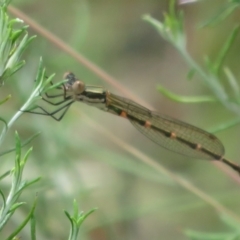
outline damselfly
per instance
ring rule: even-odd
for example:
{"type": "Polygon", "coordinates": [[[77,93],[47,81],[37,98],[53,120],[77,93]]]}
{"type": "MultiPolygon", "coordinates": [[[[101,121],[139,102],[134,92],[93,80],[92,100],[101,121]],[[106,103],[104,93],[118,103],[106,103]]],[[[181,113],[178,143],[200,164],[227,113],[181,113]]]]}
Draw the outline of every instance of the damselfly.
{"type": "Polygon", "coordinates": [[[95,107],[99,109],[128,119],[137,129],[154,142],[172,151],[191,157],[212,160],[217,160],[223,162],[239,173],[240,173],[240,166],[224,158],[224,147],[220,140],[216,136],[201,129],[168,116],[155,112],[151,111],[129,99],[118,96],[109,92],[101,87],[86,85],[81,81],[77,79],[73,73],[68,72],[64,75],[65,83],[56,89],[62,90],[60,94],[54,95],[45,94],[47,98],[43,97],[42,99],[51,105],[60,106],[54,112],[49,112],[41,106],[36,106],[44,112],[38,112],[28,111],[30,112],[50,116],[59,122],[66,113],[72,103],[79,101],[95,107]],[[61,101],[55,102],[50,101],[51,98],[57,98],[62,97],[61,101]],[[56,114],[62,111],[62,114],[56,118],[56,114]]]}

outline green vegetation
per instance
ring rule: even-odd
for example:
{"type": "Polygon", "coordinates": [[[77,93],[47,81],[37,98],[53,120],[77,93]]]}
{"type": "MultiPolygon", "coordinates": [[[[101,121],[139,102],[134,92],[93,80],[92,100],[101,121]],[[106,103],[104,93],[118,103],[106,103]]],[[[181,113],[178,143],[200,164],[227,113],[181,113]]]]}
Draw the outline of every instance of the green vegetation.
{"type": "Polygon", "coordinates": [[[106,87],[116,94],[128,97],[147,107],[216,133],[223,143],[227,151],[226,156],[239,163],[238,137],[240,105],[239,70],[239,24],[237,20],[240,2],[235,0],[223,1],[200,1],[179,6],[173,1],[144,0],[140,1],[117,0],[87,1],[2,1],[0,11],[0,113],[1,128],[0,139],[0,192],[1,198],[0,221],[0,239],[114,239],[179,239],[232,239],[240,239],[238,205],[240,177],[221,163],[191,159],[169,152],[153,144],[138,133],[127,121],[79,103],[74,104],[61,122],[54,121],[49,117],[24,112],[39,105],[52,109],[41,100],[40,93],[44,94],[61,84],[64,71],[72,71],[87,83],[106,87]],[[73,214],[62,209],[70,209],[73,201],[73,214]]]}

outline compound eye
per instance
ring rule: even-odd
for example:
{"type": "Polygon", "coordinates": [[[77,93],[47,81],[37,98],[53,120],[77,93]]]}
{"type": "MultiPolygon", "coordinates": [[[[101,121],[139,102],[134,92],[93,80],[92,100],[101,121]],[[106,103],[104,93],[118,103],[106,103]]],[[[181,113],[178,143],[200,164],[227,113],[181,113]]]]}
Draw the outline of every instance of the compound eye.
{"type": "Polygon", "coordinates": [[[63,75],[63,79],[66,80],[68,80],[68,82],[73,82],[77,80],[75,75],[71,72],[67,72],[63,75]]]}
{"type": "Polygon", "coordinates": [[[73,83],[72,88],[73,92],[76,94],[80,94],[84,92],[85,88],[85,84],[84,83],[80,81],[77,81],[73,83]]]}
{"type": "Polygon", "coordinates": [[[71,72],[67,72],[65,73],[64,73],[63,77],[64,81],[65,79],[69,80],[69,79],[72,74],[71,72]]]}

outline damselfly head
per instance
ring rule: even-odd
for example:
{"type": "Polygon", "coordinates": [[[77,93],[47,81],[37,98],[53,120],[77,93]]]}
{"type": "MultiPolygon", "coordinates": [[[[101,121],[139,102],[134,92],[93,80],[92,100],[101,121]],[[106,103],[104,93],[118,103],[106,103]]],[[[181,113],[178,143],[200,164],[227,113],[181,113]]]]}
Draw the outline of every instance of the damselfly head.
{"type": "Polygon", "coordinates": [[[68,80],[64,85],[66,91],[68,92],[72,92],[77,95],[83,93],[85,89],[85,84],[81,81],[77,79],[75,75],[71,72],[66,72],[63,77],[64,79],[68,80]]]}
{"type": "Polygon", "coordinates": [[[72,84],[77,81],[77,79],[75,75],[71,72],[66,72],[65,74],[64,72],[63,79],[68,81],[67,82],[66,84],[70,85],[74,85],[72,84]]]}

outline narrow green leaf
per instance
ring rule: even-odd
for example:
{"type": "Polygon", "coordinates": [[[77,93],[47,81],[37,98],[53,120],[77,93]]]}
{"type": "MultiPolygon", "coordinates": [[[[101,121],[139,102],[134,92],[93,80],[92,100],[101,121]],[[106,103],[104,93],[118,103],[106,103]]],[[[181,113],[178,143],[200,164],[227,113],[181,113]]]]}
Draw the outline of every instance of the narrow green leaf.
{"type": "Polygon", "coordinates": [[[23,158],[23,160],[21,162],[22,165],[25,165],[28,158],[33,149],[32,146],[27,152],[23,158]]]}
{"type": "Polygon", "coordinates": [[[11,95],[8,95],[6,98],[0,101],[0,105],[1,105],[6,102],[11,98],[11,95]]]}
{"type": "Polygon", "coordinates": [[[78,214],[79,210],[78,205],[76,199],[74,199],[73,206],[73,219],[76,218],[74,219],[78,218],[78,214]]]}
{"type": "Polygon", "coordinates": [[[210,60],[208,56],[205,56],[204,58],[204,62],[206,67],[211,74],[215,75],[216,74],[214,66],[214,63],[210,60]]]}
{"type": "MultiPolygon", "coordinates": [[[[22,143],[21,148],[25,147],[27,145],[33,141],[31,140],[33,140],[38,136],[40,135],[40,132],[39,132],[35,134],[26,140],[22,143]]],[[[13,148],[6,150],[0,153],[0,157],[4,155],[12,152],[16,150],[16,149],[14,146],[13,148]]]]}
{"type": "Polygon", "coordinates": [[[36,133],[23,142],[24,143],[20,146],[23,147],[32,142],[35,138],[39,136],[41,132],[38,132],[36,133]]]}
{"type": "Polygon", "coordinates": [[[26,225],[33,215],[34,212],[36,207],[37,201],[37,200],[36,198],[31,209],[28,215],[25,220],[21,223],[19,227],[15,230],[14,231],[8,238],[5,239],[7,240],[12,240],[12,238],[14,238],[26,225]]]}
{"type": "Polygon", "coordinates": [[[71,226],[72,229],[73,226],[73,222],[71,216],[68,212],[64,210],[65,215],[66,215],[70,222],[71,226]]]}
{"type": "Polygon", "coordinates": [[[56,84],[51,84],[52,82],[52,80],[55,75],[56,74],[53,74],[49,76],[44,82],[43,86],[41,90],[41,93],[44,93],[50,90],[54,89],[62,84],[62,82],[54,83],[56,84]]]}
{"type": "Polygon", "coordinates": [[[21,41],[10,58],[9,58],[6,66],[6,70],[7,68],[11,68],[15,66],[18,62],[23,52],[30,43],[35,37],[32,37],[28,38],[28,34],[26,34],[21,41]]]}
{"type": "Polygon", "coordinates": [[[237,102],[240,103],[240,98],[239,100],[240,95],[240,91],[239,87],[238,82],[234,75],[230,69],[226,67],[224,67],[223,70],[227,78],[229,84],[231,88],[237,102]]]}
{"type": "MultiPolygon", "coordinates": [[[[46,87],[42,93],[44,93],[57,88],[57,87],[62,86],[65,82],[66,84],[67,80],[63,80],[65,81],[61,81],[53,84],[54,85],[49,85],[47,88],[46,87]]],[[[56,74],[52,75],[55,76],[55,75],[56,74]]],[[[48,81],[49,83],[49,80],[48,81]]]]}
{"type": "Polygon", "coordinates": [[[78,221],[79,227],[87,217],[91,214],[97,210],[97,208],[92,208],[94,209],[89,210],[87,213],[80,217],[82,218],[79,218],[79,223],[78,221]]]}
{"type": "Polygon", "coordinates": [[[192,69],[188,72],[187,77],[188,80],[192,80],[192,79],[194,76],[196,72],[196,70],[194,69],[192,69]]]}
{"type": "Polygon", "coordinates": [[[193,97],[188,96],[184,96],[178,95],[172,92],[171,92],[162,86],[160,85],[158,85],[157,90],[162,94],[168,98],[174,101],[184,103],[196,103],[211,102],[215,102],[218,101],[214,98],[209,96],[191,96],[193,97]]]}
{"type": "Polygon", "coordinates": [[[26,34],[26,31],[28,27],[29,26],[24,26],[20,29],[18,29],[13,32],[11,36],[12,42],[13,43],[15,43],[25,32],[26,34]]]}
{"type": "Polygon", "coordinates": [[[183,20],[184,20],[183,16],[183,12],[179,11],[176,11],[175,4],[176,0],[171,0],[169,7],[169,13],[164,14],[164,20],[165,21],[161,22],[153,18],[149,15],[144,15],[142,19],[150,23],[159,33],[162,37],[163,38],[171,43],[178,49],[185,49],[186,47],[186,40],[185,35],[183,29],[183,20]]]}
{"type": "Polygon", "coordinates": [[[183,232],[192,240],[224,240],[228,239],[231,235],[230,234],[218,233],[207,233],[194,231],[190,230],[187,230],[183,232]]]}
{"type": "Polygon", "coordinates": [[[30,232],[31,230],[31,240],[36,240],[36,220],[34,215],[34,211],[33,213],[30,220],[31,228],[30,232]]]}
{"type": "Polygon", "coordinates": [[[16,63],[16,64],[11,67],[13,68],[10,68],[6,69],[3,75],[2,76],[1,80],[7,79],[8,78],[19,70],[25,65],[25,61],[23,60],[16,63]]]}
{"type": "Polygon", "coordinates": [[[4,178],[10,174],[12,172],[9,170],[0,176],[0,180],[4,179],[4,178]]]}
{"type": "Polygon", "coordinates": [[[27,203],[24,202],[20,202],[13,204],[10,209],[9,212],[10,213],[14,212],[16,209],[25,204],[27,203]]]}
{"type": "MultiPolygon", "coordinates": [[[[230,227],[235,230],[239,231],[239,227],[239,222],[235,221],[234,219],[229,216],[225,214],[220,214],[220,216],[223,222],[225,223],[230,227]]],[[[240,236],[240,232],[239,232],[239,236],[240,236]]]]}
{"type": "Polygon", "coordinates": [[[4,123],[5,128],[7,129],[8,124],[7,123],[4,119],[0,117],[0,121],[4,123]]]}
{"type": "Polygon", "coordinates": [[[238,26],[235,27],[225,43],[221,49],[215,61],[214,65],[214,69],[216,74],[219,74],[222,67],[224,61],[231,47],[239,32],[240,28],[239,24],[238,26]]]}
{"type": "MultiPolygon", "coordinates": [[[[1,209],[5,209],[6,204],[6,200],[4,195],[1,189],[0,190],[0,194],[2,198],[3,203],[2,204],[2,208],[1,209]]],[[[1,211],[2,211],[3,210],[1,210],[1,211]]]]}
{"type": "Polygon", "coordinates": [[[236,3],[232,2],[233,3],[229,2],[231,3],[227,3],[221,7],[221,9],[212,17],[200,25],[199,24],[199,28],[207,27],[212,27],[219,23],[225,19],[235,10],[240,6],[240,4],[235,2],[236,3]]]}
{"type": "MultiPolygon", "coordinates": [[[[2,4],[3,4],[2,7],[3,8],[5,8],[6,9],[9,4],[10,4],[12,0],[4,0],[2,4]]],[[[6,11],[6,10],[5,9],[5,11],[6,11]]]]}
{"type": "Polygon", "coordinates": [[[35,85],[36,85],[35,88],[40,85],[42,85],[43,79],[44,79],[43,77],[45,73],[45,69],[43,67],[43,61],[41,56],[39,63],[38,70],[36,78],[35,85]]]}
{"type": "Polygon", "coordinates": [[[34,179],[29,181],[26,181],[23,186],[19,189],[19,192],[30,186],[39,181],[40,181],[41,177],[38,177],[34,179]]]}
{"type": "Polygon", "coordinates": [[[17,132],[15,132],[15,137],[16,151],[15,166],[15,171],[17,171],[17,173],[20,169],[21,152],[21,144],[19,136],[17,132]]]}
{"type": "Polygon", "coordinates": [[[91,210],[85,214],[81,211],[80,213],[78,207],[76,200],[74,198],[73,206],[73,210],[74,212],[72,217],[67,211],[64,211],[71,224],[70,232],[69,237],[68,239],[70,240],[77,239],[77,234],[78,236],[79,229],[84,220],[93,212],[97,209],[96,208],[91,210]]]}
{"type": "Polygon", "coordinates": [[[237,119],[231,120],[227,122],[220,124],[219,124],[213,128],[207,130],[210,131],[208,132],[215,133],[220,132],[235,126],[239,124],[240,124],[240,120],[239,118],[237,119]]]}

